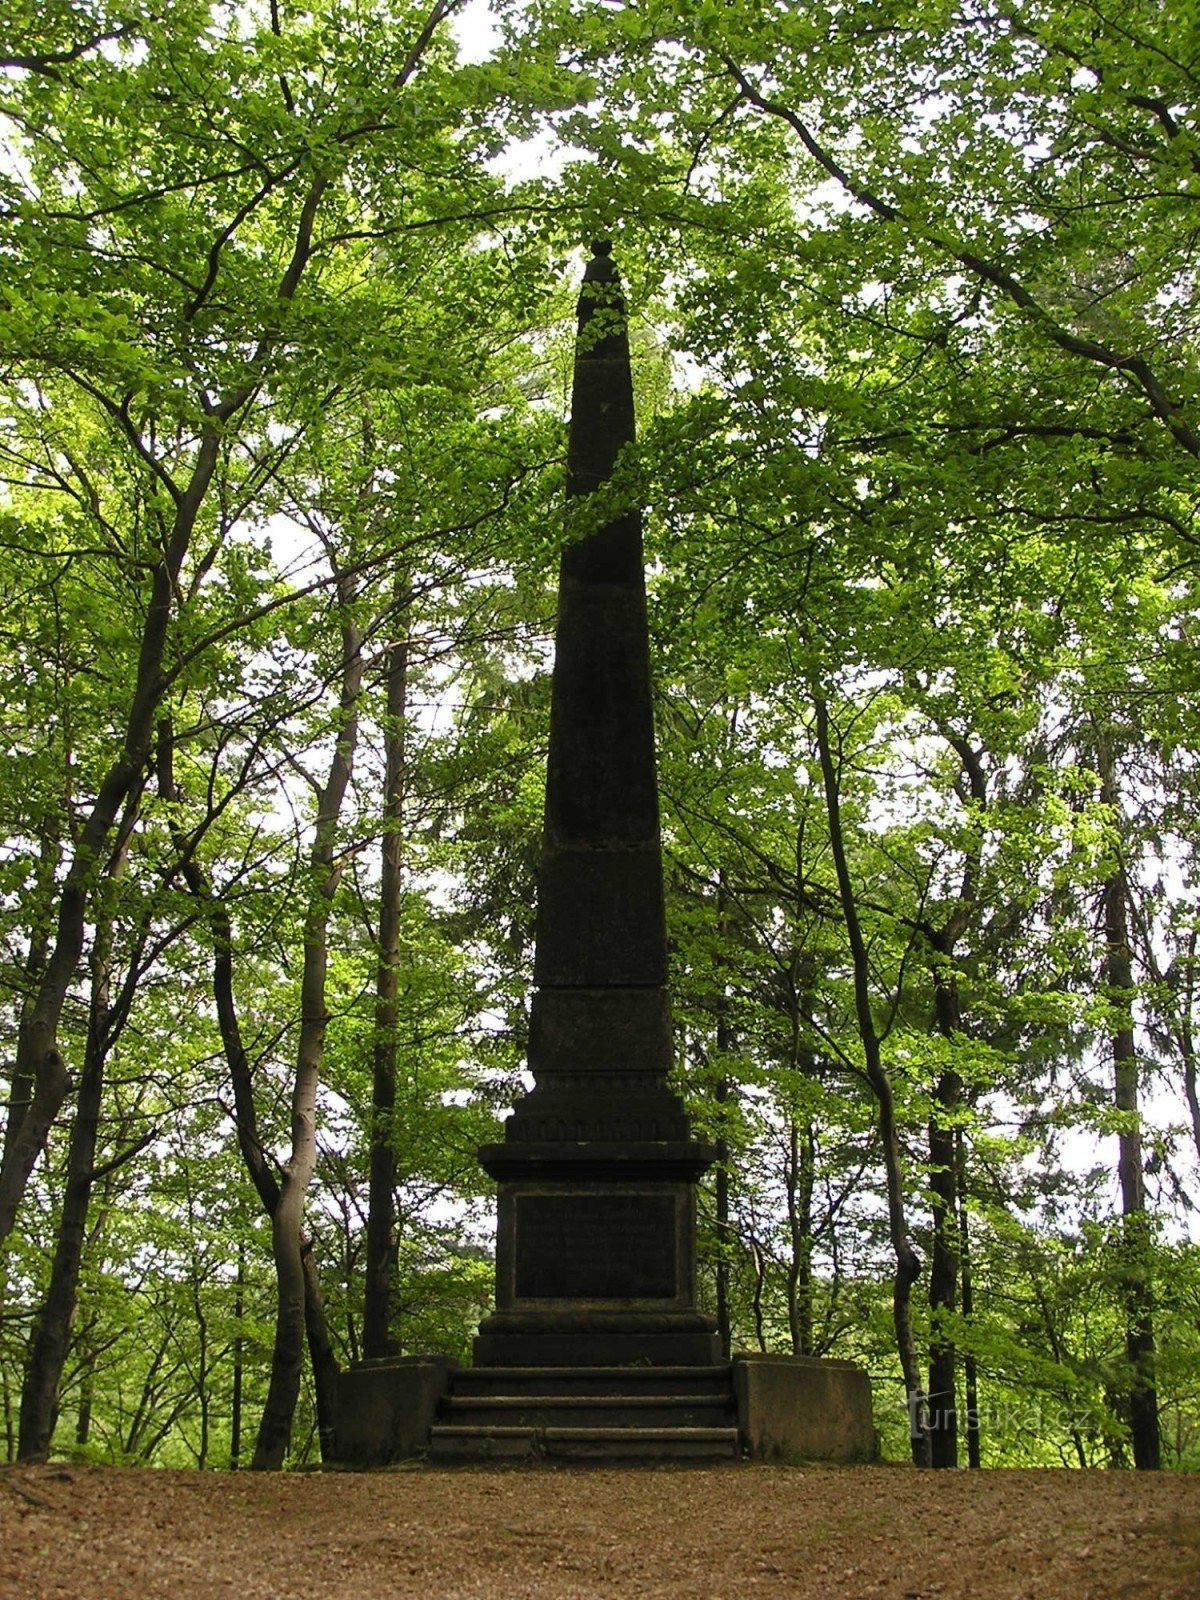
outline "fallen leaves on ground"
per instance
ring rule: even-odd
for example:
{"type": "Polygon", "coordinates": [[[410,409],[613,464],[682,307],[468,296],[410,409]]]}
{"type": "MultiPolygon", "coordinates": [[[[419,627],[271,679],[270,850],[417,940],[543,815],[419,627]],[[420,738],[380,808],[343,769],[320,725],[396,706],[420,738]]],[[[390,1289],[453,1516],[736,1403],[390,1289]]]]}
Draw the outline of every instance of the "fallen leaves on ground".
{"type": "Polygon", "coordinates": [[[1066,1470],[920,1473],[904,1467],[530,1468],[424,1469],[365,1474],[305,1472],[262,1475],[53,1466],[0,1469],[0,1595],[5,1600],[495,1600],[589,1600],[593,1597],[706,1600],[772,1595],[797,1600],[1200,1600],[1200,1478],[1066,1470]]]}

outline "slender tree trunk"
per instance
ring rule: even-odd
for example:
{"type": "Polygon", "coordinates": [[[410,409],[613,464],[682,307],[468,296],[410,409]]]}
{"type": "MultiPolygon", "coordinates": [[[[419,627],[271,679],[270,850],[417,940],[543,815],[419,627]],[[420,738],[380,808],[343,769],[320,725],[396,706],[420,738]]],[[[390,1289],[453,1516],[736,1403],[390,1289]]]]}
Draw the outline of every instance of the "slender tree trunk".
{"type": "MultiPolygon", "coordinates": [[[[789,1232],[790,1256],[787,1287],[790,1337],[794,1354],[811,1356],[814,1348],[813,1259],[813,1225],[812,1206],[816,1167],[815,1126],[810,1116],[800,1126],[793,1106],[789,1113],[789,1149],[786,1167],[786,1200],[789,1232]]],[[[793,985],[790,998],[791,1056],[794,1068],[805,1081],[815,1081],[817,1068],[815,1053],[806,1042],[802,1021],[811,1027],[814,983],[811,960],[805,958],[793,964],[793,985]]],[[[797,848],[799,892],[799,844],[797,848]]]]}
{"type": "Polygon", "coordinates": [[[1185,1095],[1189,1109],[1193,1140],[1198,1159],[1200,1159],[1200,1096],[1197,1085],[1197,1060],[1192,1029],[1189,1021],[1185,1022],[1181,1031],[1181,1037],[1183,1049],[1183,1068],[1185,1095]]]}
{"type": "Polygon", "coordinates": [[[0,1363],[0,1407],[3,1413],[3,1421],[5,1446],[4,1459],[7,1464],[15,1460],[17,1440],[17,1418],[14,1405],[14,1398],[9,1381],[7,1364],[0,1363]]]}
{"type": "MultiPolygon", "coordinates": [[[[970,1327],[974,1317],[974,1297],[969,1225],[966,1207],[966,1169],[965,1142],[961,1128],[955,1131],[955,1147],[958,1211],[958,1234],[962,1298],[962,1313],[965,1324],[970,1327]]],[[[968,1466],[973,1469],[981,1468],[981,1436],[982,1420],[979,1409],[977,1360],[973,1350],[968,1348],[964,1354],[964,1381],[967,1409],[967,1432],[968,1466]]]]}
{"type": "Polygon", "coordinates": [[[814,700],[817,741],[830,833],[830,845],[853,964],[856,1019],[867,1079],[877,1102],[877,1122],[885,1168],[889,1234],[896,1262],[893,1284],[893,1323],[910,1419],[910,1441],[915,1465],[930,1465],[930,1444],[926,1395],[923,1389],[912,1324],[910,1292],[921,1271],[921,1261],[908,1236],[903,1179],[903,1165],[891,1083],[883,1064],[871,1006],[869,960],[850,877],[841,816],[838,775],[831,747],[827,702],[817,695],[814,700]]]}
{"type": "Polygon", "coordinates": [[[785,1177],[786,1200],[790,1246],[790,1258],[787,1282],[789,1328],[793,1354],[805,1356],[813,1355],[812,1208],[815,1152],[813,1126],[810,1121],[805,1123],[802,1132],[794,1111],[789,1113],[789,1146],[785,1177]]]}
{"type": "Polygon", "coordinates": [[[304,1287],[304,1330],[313,1376],[316,1404],[318,1438],[324,1462],[334,1458],[337,1412],[337,1387],[339,1367],[328,1324],[317,1264],[310,1239],[302,1231],[300,1240],[304,1287]]]}
{"type": "Polygon", "coordinates": [[[59,1385],[69,1349],[92,1185],[106,1048],[103,1036],[107,996],[94,987],[75,1118],[72,1126],[65,1193],[47,1294],[35,1319],[30,1349],[25,1368],[21,1400],[18,1459],[27,1462],[44,1462],[48,1457],[58,1411],[59,1385]]]}
{"type": "Polygon", "coordinates": [[[241,1462],[241,1449],[244,1367],[244,1344],[242,1332],[242,1321],[244,1313],[245,1278],[245,1240],[239,1239],[234,1305],[234,1315],[236,1330],[232,1345],[232,1360],[233,1364],[230,1430],[230,1470],[237,1471],[241,1462]]]}
{"type": "MultiPolygon", "coordinates": [[[[731,1224],[730,1189],[730,1147],[728,1133],[728,1115],[733,1086],[725,1069],[727,1058],[735,1048],[736,1034],[731,1020],[725,976],[731,963],[730,946],[732,934],[725,869],[719,869],[716,888],[716,968],[720,986],[714,1002],[715,1046],[721,1069],[712,1090],[718,1114],[714,1170],[714,1216],[716,1240],[715,1305],[718,1337],[724,1361],[730,1359],[732,1347],[731,1266],[734,1239],[731,1224]]],[[[757,1281],[758,1321],[761,1335],[761,1282],[757,1281]]],[[[731,715],[731,728],[736,728],[737,710],[731,715]]]]}
{"type": "Polygon", "coordinates": [[[1197,1079],[1197,1056],[1192,1019],[1196,983],[1195,968],[1197,949],[1197,935],[1194,928],[1189,935],[1188,948],[1188,963],[1176,997],[1179,1009],[1176,1033],[1182,1062],[1184,1090],[1189,1112],[1193,1141],[1198,1160],[1200,1157],[1200,1096],[1197,1079]]]}
{"type": "MultiPolygon", "coordinates": [[[[928,1302],[930,1313],[929,1385],[931,1408],[931,1466],[952,1469],[958,1465],[957,1358],[955,1335],[961,1243],[959,1235],[960,1209],[958,1187],[961,1145],[956,1124],[963,1093],[962,1077],[950,1066],[941,1073],[935,1086],[928,1134],[932,1224],[932,1239],[928,1302]]],[[[983,844],[983,829],[977,829],[973,841],[966,847],[959,891],[941,928],[924,928],[933,956],[934,1026],[951,1047],[963,1030],[960,997],[954,965],[956,947],[976,909],[983,844]]],[[[988,801],[988,778],[980,752],[954,730],[939,726],[939,730],[957,755],[974,807],[981,816],[988,801]]]]}
{"type": "Polygon", "coordinates": [[[399,957],[402,892],[403,812],[406,783],[406,724],[409,647],[409,599],[404,584],[397,584],[396,625],[401,631],[386,656],[385,778],[383,804],[378,962],[376,985],[371,1144],[369,1178],[362,1346],[364,1358],[380,1358],[397,1349],[390,1333],[390,1309],[395,1253],[395,1193],[397,1174],[393,1119],[397,1076],[399,957]]]}
{"type": "Polygon", "coordinates": [[[89,1444],[92,1417],[94,1382],[94,1363],[89,1357],[85,1362],[80,1384],[79,1399],[76,1416],[75,1443],[78,1449],[83,1449],[89,1444]]]}
{"type": "MultiPolygon", "coordinates": [[[[734,964],[733,944],[734,930],[726,872],[722,866],[717,875],[716,915],[718,991],[715,1000],[715,1046],[721,1069],[713,1090],[718,1112],[714,1190],[717,1257],[715,1282],[717,1329],[723,1360],[731,1359],[733,1335],[732,1272],[736,1239],[731,1216],[731,1178],[730,1113],[738,1091],[726,1068],[737,1045],[737,1033],[731,1011],[727,977],[734,964]]],[[[754,1318],[759,1346],[765,1350],[762,1310],[763,1283],[763,1259],[760,1252],[755,1259],[754,1318]]],[[[736,733],[739,713],[737,706],[729,716],[730,734],[736,733]]]]}
{"type": "MultiPolygon", "coordinates": [[[[962,1082],[958,1074],[949,1068],[940,1075],[934,1094],[934,1110],[929,1127],[930,1182],[933,1226],[928,1299],[931,1317],[929,1376],[931,1466],[952,1469],[958,1465],[956,1388],[958,1364],[952,1323],[956,1313],[959,1264],[957,1185],[954,1116],[961,1102],[962,1082]]],[[[956,981],[948,966],[938,966],[934,973],[936,1018],[939,1032],[950,1041],[961,1028],[956,981]]]]}
{"type": "Polygon", "coordinates": [[[337,829],[353,766],[363,665],[361,631],[351,619],[350,596],[339,580],[339,597],[343,610],[339,731],[328,778],[319,795],[316,828],[310,861],[314,881],[305,918],[301,995],[301,1019],[292,1102],[291,1154],[284,1164],[272,1224],[272,1245],[279,1293],[270,1382],[252,1464],[256,1470],[278,1470],[285,1461],[299,1389],[306,1328],[305,1254],[302,1233],[304,1197],[316,1166],[316,1099],[326,1026],[326,979],[328,959],[328,922],[340,874],[334,863],[337,829]]]}
{"type": "MultiPolygon", "coordinates": [[[[213,994],[234,1100],[234,1117],[240,1153],[268,1218],[274,1219],[281,1190],[259,1137],[252,1071],[242,1038],[233,985],[233,942],[231,921],[227,907],[215,894],[196,856],[195,839],[187,837],[176,822],[171,828],[189,892],[205,907],[213,941],[213,994]]],[[[327,1321],[317,1268],[307,1239],[300,1235],[301,1275],[304,1296],[303,1325],[313,1370],[318,1414],[318,1433],[326,1460],[331,1453],[336,1426],[336,1389],[338,1369],[327,1321]]],[[[157,782],[164,799],[174,807],[179,800],[174,781],[172,735],[169,719],[163,721],[159,728],[157,782]]],[[[240,1452],[243,1345],[239,1335],[237,1346],[237,1444],[240,1452]]],[[[239,1250],[239,1282],[244,1279],[244,1254],[239,1250]]]]}
{"type": "Polygon", "coordinates": [[[62,853],[61,833],[55,818],[46,817],[41,831],[35,881],[35,910],[24,971],[25,996],[21,1005],[18,1023],[18,1047],[10,1087],[0,1167],[15,1160],[16,1141],[33,1096],[32,1059],[28,1047],[22,1048],[21,1041],[30,1027],[33,1003],[49,954],[55,877],[62,853]]]}
{"type": "MultiPolygon", "coordinates": [[[[1102,981],[1108,1003],[1118,1019],[1112,1033],[1115,1108],[1122,1114],[1118,1135],[1118,1172],[1122,1201],[1121,1285],[1126,1321],[1126,1353],[1130,1371],[1129,1414],[1135,1468],[1155,1471],[1162,1465],[1155,1369],[1154,1302],[1151,1268],[1152,1238],[1145,1194],[1139,1111],[1139,1072],[1131,1014],[1134,985],[1128,923],[1128,883],[1124,864],[1119,855],[1102,888],[1105,935],[1102,981]]],[[[1113,758],[1104,736],[1097,740],[1102,802],[1117,810],[1113,758]]]]}
{"type": "Polygon", "coordinates": [[[205,1276],[203,1259],[197,1259],[196,1244],[195,1210],[190,1180],[185,1174],[188,1190],[189,1233],[191,1239],[190,1280],[192,1311],[196,1337],[197,1359],[195,1370],[195,1391],[198,1402],[200,1423],[196,1465],[198,1470],[204,1470],[207,1465],[210,1445],[210,1423],[211,1401],[209,1386],[210,1372],[210,1338],[209,1321],[203,1297],[203,1284],[205,1276]]]}
{"type": "Polygon", "coordinates": [[[752,1306],[751,1306],[757,1344],[762,1354],[767,1352],[763,1303],[765,1284],[765,1256],[756,1236],[752,1234],[749,1241],[753,1275],[752,1306]]]}
{"type": "Polygon", "coordinates": [[[210,1415],[208,1343],[208,1326],[199,1291],[199,1284],[194,1285],[194,1306],[197,1328],[199,1358],[197,1380],[197,1385],[200,1413],[200,1435],[197,1456],[197,1470],[203,1470],[207,1465],[210,1429],[210,1415]]]}
{"type": "MultiPolygon", "coordinates": [[[[49,1455],[58,1411],[61,1380],[69,1349],[95,1173],[95,1165],[106,1060],[128,1014],[136,968],[134,960],[120,1007],[111,1005],[111,964],[114,930],[112,909],[100,906],[90,950],[90,997],[84,1057],[68,1151],[65,1191],[46,1296],[36,1316],[23,1378],[17,1459],[29,1462],[44,1462],[49,1455]]],[[[110,886],[121,876],[130,835],[140,808],[141,784],[130,794],[106,880],[110,886]]]]}
{"type": "MultiPolygon", "coordinates": [[[[727,1361],[731,1358],[732,1333],[730,1295],[730,1258],[731,1242],[729,1175],[729,1149],[725,1126],[725,1109],[728,1105],[730,1086],[728,1078],[723,1072],[714,1086],[714,1099],[721,1119],[716,1144],[715,1180],[715,1223],[717,1250],[715,1285],[717,1328],[723,1359],[727,1361]]],[[[721,1027],[718,1023],[718,1050],[721,1050],[720,1037],[721,1027]]]]}

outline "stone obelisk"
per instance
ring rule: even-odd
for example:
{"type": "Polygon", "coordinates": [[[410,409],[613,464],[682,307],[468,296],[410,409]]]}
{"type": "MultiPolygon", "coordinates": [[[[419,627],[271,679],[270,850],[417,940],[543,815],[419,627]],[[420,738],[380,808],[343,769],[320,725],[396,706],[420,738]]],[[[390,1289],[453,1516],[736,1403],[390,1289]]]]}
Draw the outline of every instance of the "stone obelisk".
{"type": "MultiPolygon", "coordinates": [[[[641,521],[639,510],[616,508],[611,519],[566,546],[561,565],[529,1053],[534,1085],[508,1119],[503,1142],[482,1147],[480,1162],[499,1183],[496,1311],[483,1322],[474,1348],[476,1366],[701,1365],[720,1359],[713,1320],[695,1309],[695,1185],[715,1153],[693,1137],[683,1106],[666,1082],[672,1050],[641,521]]],[[[634,439],[634,406],[624,303],[608,243],[598,243],[586,271],[580,302],[567,467],[567,497],[591,496],[609,481],[622,448],[634,439]]]]}

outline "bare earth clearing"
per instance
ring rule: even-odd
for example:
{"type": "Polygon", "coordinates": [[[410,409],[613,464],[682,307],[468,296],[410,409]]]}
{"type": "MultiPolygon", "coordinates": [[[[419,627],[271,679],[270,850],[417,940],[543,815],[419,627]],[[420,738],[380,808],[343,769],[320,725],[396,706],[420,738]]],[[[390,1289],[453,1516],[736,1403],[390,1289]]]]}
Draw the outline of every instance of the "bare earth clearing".
{"type": "Polygon", "coordinates": [[[1010,1600],[1200,1600],[1200,1479],[1057,1471],[920,1474],[904,1468],[490,1469],[406,1470],[366,1475],[304,1473],[262,1476],[50,1466],[0,1469],[0,1595],[5,1600],[380,1600],[541,1600],[545,1597],[685,1596],[713,1600],[761,1594],[824,1600],[1010,1600]]]}

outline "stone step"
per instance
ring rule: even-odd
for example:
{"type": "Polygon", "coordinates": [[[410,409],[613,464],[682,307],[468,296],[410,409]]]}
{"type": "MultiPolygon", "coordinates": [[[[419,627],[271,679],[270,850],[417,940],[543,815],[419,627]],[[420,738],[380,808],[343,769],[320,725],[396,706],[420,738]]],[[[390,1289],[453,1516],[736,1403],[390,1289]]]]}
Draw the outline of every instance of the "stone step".
{"type": "Polygon", "coordinates": [[[537,1453],[535,1446],[536,1430],[529,1426],[493,1426],[483,1427],[435,1423],[430,1432],[429,1459],[483,1460],[530,1457],[537,1453]]]}
{"type": "Polygon", "coordinates": [[[723,1397],[732,1394],[730,1365],[673,1367],[648,1365],[633,1367],[549,1367],[469,1367],[454,1371],[451,1391],[456,1395],[625,1395],[643,1393],[711,1396],[719,1392],[723,1397]]]}
{"type": "Polygon", "coordinates": [[[446,1422],[476,1426],[509,1424],[542,1428],[560,1426],[718,1427],[731,1425],[734,1420],[733,1394],[717,1389],[705,1394],[543,1394],[465,1395],[454,1393],[443,1403],[442,1412],[446,1422]]]}
{"type": "Polygon", "coordinates": [[[430,1454],[434,1460],[482,1460],[539,1456],[584,1461],[655,1460],[736,1460],[739,1456],[738,1433],[734,1427],[550,1427],[546,1428],[436,1424],[431,1431],[430,1454]]]}

